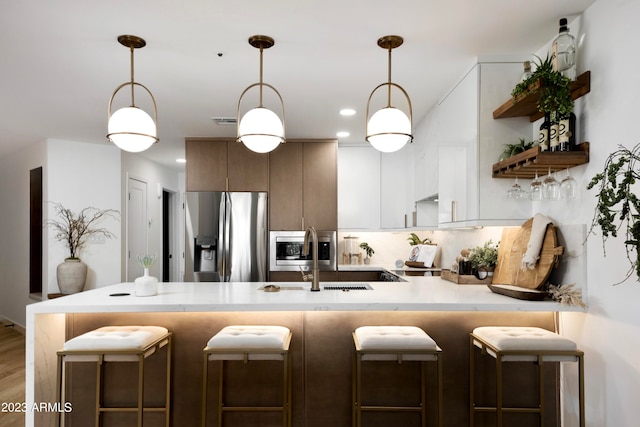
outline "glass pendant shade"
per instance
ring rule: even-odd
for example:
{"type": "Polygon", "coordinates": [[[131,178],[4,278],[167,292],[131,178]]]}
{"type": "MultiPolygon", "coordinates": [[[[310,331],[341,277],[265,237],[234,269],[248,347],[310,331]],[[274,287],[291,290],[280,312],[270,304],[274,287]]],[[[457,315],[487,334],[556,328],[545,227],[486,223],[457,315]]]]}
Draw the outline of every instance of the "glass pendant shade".
{"type": "Polygon", "coordinates": [[[266,108],[262,107],[256,107],[246,112],[238,124],[238,139],[249,149],[258,153],[267,153],[273,151],[280,143],[284,142],[284,126],[278,115],[266,108]]]}
{"type": "Polygon", "coordinates": [[[379,110],[371,116],[368,122],[367,129],[368,141],[373,147],[382,152],[394,152],[399,150],[405,146],[405,144],[411,140],[411,122],[404,112],[396,108],[391,107],[387,107],[379,110]]]}
{"type": "Polygon", "coordinates": [[[130,152],[140,152],[146,150],[157,141],[156,132],[156,126],[151,116],[144,111],[136,107],[126,107],[118,110],[109,117],[108,126],[109,140],[121,149],[130,152]]]}
{"type": "Polygon", "coordinates": [[[111,96],[108,106],[108,128],[107,139],[122,150],[136,153],[146,150],[158,141],[156,125],[157,117],[157,106],[152,93],[143,85],[134,81],[134,50],[146,46],[145,40],[137,36],[131,35],[120,35],[117,39],[119,43],[130,49],[130,80],[118,86],[111,96]],[[137,86],[148,94],[153,105],[153,117],[135,105],[134,91],[137,86]],[[130,106],[119,109],[111,114],[114,100],[119,91],[125,88],[130,88],[130,106]]]}
{"type": "Polygon", "coordinates": [[[366,114],[367,119],[366,128],[366,139],[373,147],[379,151],[388,153],[397,151],[404,147],[407,142],[411,142],[413,138],[412,133],[412,108],[411,101],[407,93],[402,87],[397,84],[392,82],[391,75],[391,53],[393,49],[402,45],[403,41],[402,37],[394,35],[389,35],[380,38],[377,43],[379,47],[383,48],[388,51],[388,81],[377,86],[370,95],[367,103],[366,114]],[[386,96],[387,98],[386,107],[382,108],[377,111],[369,118],[369,112],[372,105],[372,100],[377,91],[386,88],[386,96]],[[409,114],[407,115],[404,111],[391,106],[392,98],[392,88],[401,93],[406,102],[409,114]]]}

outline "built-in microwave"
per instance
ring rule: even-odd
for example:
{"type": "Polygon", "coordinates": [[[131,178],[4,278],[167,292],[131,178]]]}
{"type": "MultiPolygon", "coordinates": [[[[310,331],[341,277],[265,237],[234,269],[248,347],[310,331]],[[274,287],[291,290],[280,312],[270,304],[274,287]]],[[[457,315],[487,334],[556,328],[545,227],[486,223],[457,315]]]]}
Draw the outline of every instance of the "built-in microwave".
{"type": "MultiPolygon", "coordinates": [[[[294,271],[307,270],[312,267],[312,257],[313,245],[309,248],[308,255],[303,255],[304,235],[305,231],[270,231],[270,271],[294,271]]],[[[318,265],[320,270],[325,271],[336,271],[336,231],[317,231],[318,241],[318,265]]]]}

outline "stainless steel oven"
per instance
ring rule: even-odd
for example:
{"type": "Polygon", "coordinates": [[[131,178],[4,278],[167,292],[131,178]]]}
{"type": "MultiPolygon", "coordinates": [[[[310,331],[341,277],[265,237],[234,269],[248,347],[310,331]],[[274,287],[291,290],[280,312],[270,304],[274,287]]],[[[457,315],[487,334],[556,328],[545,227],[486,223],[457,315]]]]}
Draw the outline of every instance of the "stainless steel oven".
{"type": "MultiPolygon", "coordinates": [[[[302,255],[305,231],[270,231],[270,271],[299,271],[300,269],[307,270],[312,267],[312,253],[310,250],[308,255],[302,255]]],[[[318,239],[318,261],[319,269],[323,271],[336,271],[336,252],[337,248],[336,241],[336,231],[317,231],[318,239]]]]}

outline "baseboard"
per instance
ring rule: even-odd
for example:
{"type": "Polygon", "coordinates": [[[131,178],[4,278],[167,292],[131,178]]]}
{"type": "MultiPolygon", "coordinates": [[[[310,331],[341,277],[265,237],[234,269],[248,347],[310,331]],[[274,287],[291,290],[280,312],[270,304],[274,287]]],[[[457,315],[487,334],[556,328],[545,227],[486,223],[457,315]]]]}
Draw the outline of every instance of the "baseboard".
{"type": "Polygon", "coordinates": [[[0,316],[0,327],[10,327],[24,335],[26,335],[26,329],[22,326],[18,324],[17,324],[9,319],[2,316],[0,316]]]}

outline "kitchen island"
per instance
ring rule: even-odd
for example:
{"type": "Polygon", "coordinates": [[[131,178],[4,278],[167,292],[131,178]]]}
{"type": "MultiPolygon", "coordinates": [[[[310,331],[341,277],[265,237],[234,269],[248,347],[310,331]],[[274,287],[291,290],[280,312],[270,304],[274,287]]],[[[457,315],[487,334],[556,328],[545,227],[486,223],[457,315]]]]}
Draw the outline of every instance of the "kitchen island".
{"type": "MultiPolygon", "coordinates": [[[[293,379],[293,426],[349,426],[351,422],[351,360],[353,352],[351,333],[357,326],[393,324],[420,326],[436,340],[444,352],[444,426],[468,425],[468,334],[474,327],[486,325],[516,325],[537,326],[552,330],[557,329],[557,312],[583,310],[550,301],[524,301],[494,294],[485,285],[457,285],[436,277],[408,276],[405,282],[382,282],[360,283],[372,288],[368,290],[324,290],[310,293],[310,285],[302,282],[274,283],[280,286],[278,293],[261,290],[268,283],[162,283],[157,296],[135,297],[132,283],[122,283],[27,306],[27,403],[55,402],[56,353],[66,340],[90,330],[107,325],[139,324],[165,326],[174,333],[173,394],[173,425],[198,425],[199,413],[202,349],[209,338],[223,327],[230,324],[278,324],[292,329],[293,379]]],[[[45,412],[27,412],[27,426],[53,425],[53,414],[45,412]]],[[[512,374],[508,382],[517,387],[521,380],[529,381],[530,371],[521,369],[512,374]]],[[[553,408],[559,392],[559,378],[556,374],[557,381],[548,381],[551,391],[546,393],[553,408]]],[[[91,376],[79,368],[71,382],[72,387],[91,376]]],[[[396,377],[408,381],[416,375],[409,370],[396,377]]],[[[391,423],[381,413],[379,426],[391,423]]],[[[521,394],[535,396],[536,390],[521,390],[521,394]]],[[[260,422],[243,421],[243,425],[259,425],[260,422]]],[[[486,383],[485,387],[490,399],[491,385],[486,383]]],[[[546,425],[556,425],[552,415],[546,425]]],[[[477,425],[483,425],[484,415],[477,420],[477,425]]],[[[553,376],[555,366],[547,366],[553,376]]],[[[355,283],[345,282],[348,289],[355,283]]],[[[337,285],[327,282],[320,285],[337,285]]]]}

